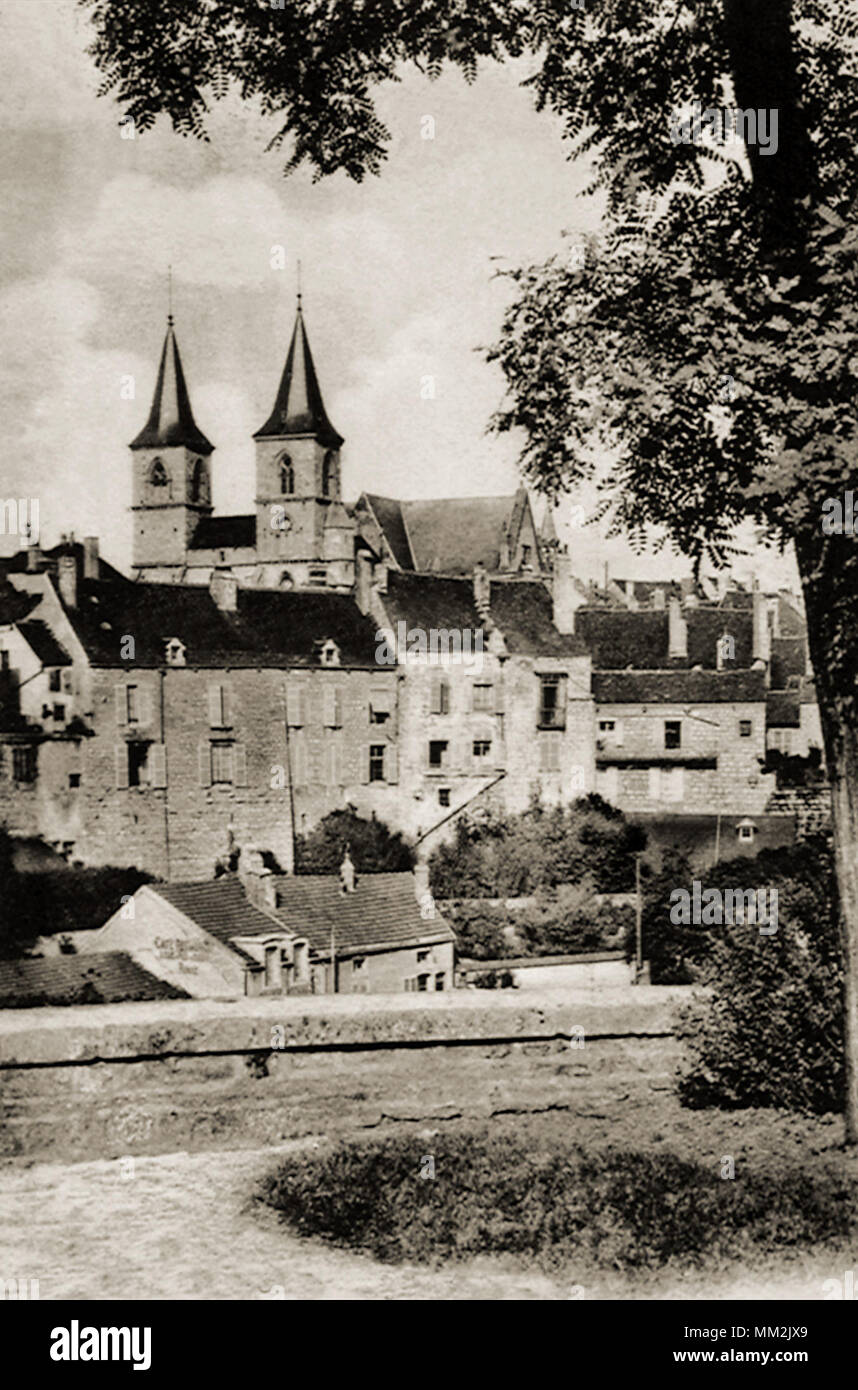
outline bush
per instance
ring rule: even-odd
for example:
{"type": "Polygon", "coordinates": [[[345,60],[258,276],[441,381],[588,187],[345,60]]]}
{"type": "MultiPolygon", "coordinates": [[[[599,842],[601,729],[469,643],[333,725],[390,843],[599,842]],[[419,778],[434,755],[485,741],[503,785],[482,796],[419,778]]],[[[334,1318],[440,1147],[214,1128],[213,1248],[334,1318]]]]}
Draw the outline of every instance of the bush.
{"type": "MultiPolygon", "coordinates": [[[[708,995],[686,1009],[680,1027],[690,1055],[689,1066],[680,1083],[680,1098],[690,1107],[717,1105],[727,1109],[751,1106],[780,1107],[813,1113],[841,1111],[844,1101],[842,966],[838,935],[834,875],[830,852],[824,842],[783,851],[765,851],[754,860],[719,866],[734,885],[778,887],[778,931],[765,937],[755,926],[728,926],[705,933],[706,945],[697,960],[698,976],[708,986],[708,995]]],[[[707,886],[722,875],[707,875],[707,886]]]]}
{"type": "Polygon", "coordinates": [[[642,830],[596,795],[580,799],[572,805],[547,808],[535,800],[522,815],[510,816],[487,811],[457,819],[455,842],[440,846],[430,858],[430,886],[436,899],[521,896],[590,878],[599,892],[622,892],[634,885],[634,854],[646,844],[642,830]]]}
{"type": "Polygon", "coordinates": [[[510,1254],[548,1266],[580,1262],[583,1255],[608,1268],[658,1266],[677,1256],[687,1263],[714,1256],[734,1257],[848,1235],[856,1218],[856,1193],[846,1178],[827,1173],[745,1173],[742,1183],[723,1181],[716,1167],[684,1161],[674,1155],[611,1151],[575,1155],[562,1140],[535,1145],[512,1135],[469,1130],[433,1138],[434,1179],[421,1176],[423,1141],[406,1136],[336,1146],[328,1152],[291,1155],[261,1186],[258,1199],[273,1207],[296,1233],[368,1252],[384,1262],[459,1260],[485,1254],[510,1254]]]}
{"type": "Polygon", "coordinates": [[[534,903],[512,908],[479,900],[443,904],[443,915],[456,932],[458,956],[476,960],[497,960],[519,955],[541,957],[621,948],[629,931],[633,932],[634,910],[629,907],[595,903],[591,886],[584,884],[579,886],[561,887],[554,893],[537,894],[534,903]]]}
{"type": "Polygon", "coordinates": [[[415,862],[414,851],[399,832],[393,832],[373,815],[368,819],[359,816],[354,808],[350,806],[326,815],[308,835],[295,837],[295,872],[299,874],[337,874],[347,849],[357,873],[411,872],[415,862]]]}

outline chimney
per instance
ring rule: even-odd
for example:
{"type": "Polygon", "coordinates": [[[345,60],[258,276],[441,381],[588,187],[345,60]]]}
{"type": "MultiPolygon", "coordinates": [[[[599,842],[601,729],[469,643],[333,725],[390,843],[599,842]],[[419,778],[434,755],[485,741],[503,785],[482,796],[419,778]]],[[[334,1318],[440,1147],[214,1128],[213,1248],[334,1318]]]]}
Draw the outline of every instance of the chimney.
{"type": "Polygon", "coordinates": [[[415,892],[418,902],[421,902],[425,895],[429,893],[429,868],[428,861],[423,860],[415,864],[413,872],[415,887],[415,892]]]}
{"type": "Polygon", "coordinates": [[[60,596],[66,607],[77,608],[77,561],[75,555],[61,555],[58,562],[58,584],[60,596]]]}
{"type": "Polygon", "coordinates": [[[230,570],[213,570],[209,587],[211,596],[218,608],[225,612],[235,612],[237,608],[238,581],[230,570]]]}
{"type": "Polygon", "coordinates": [[[355,889],[355,869],[350,857],[348,847],[346,848],[340,868],[340,872],[341,888],[343,893],[352,893],[355,889]]]}
{"type": "Polygon", "coordinates": [[[688,655],[687,642],[687,624],[682,612],[679,599],[675,595],[671,595],[668,606],[669,634],[669,647],[668,654],[669,660],[686,660],[688,655]]]}
{"type": "MultiPolygon", "coordinates": [[[[573,579],[570,557],[565,553],[558,553],[551,578],[551,589],[553,604],[553,622],[558,631],[564,634],[575,634],[575,613],[587,600],[573,579]]],[[[595,587],[591,586],[590,594],[591,598],[595,596],[595,587]]]]}
{"type": "Polygon", "coordinates": [[[99,576],[99,537],[84,537],[83,548],[83,576],[85,580],[97,580],[99,576]]]}
{"type": "Polygon", "coordinates": [[[355,581],[355,601],[360,611],[365,614],[369,612],[372,578],[372,562],[370,556],[364,551],[360,551],[356,556],[355,581]]]}
{"type": "Polygon", "coordinates": [[[276,880],[272,872],[265,867],[262,853],[257,849],[249,847],[242,847],[239,858],[238,875],[248,901],[257,907],[272,909],[277,907],[276,880]]]}
{"type": "Polygon", "coordinates": [[[490,604],[491,594],[490,581],[486,569],[481,563],[476,563],[473,572],[473,590],[474,604],[479,617],[484,624],[488,624],[490,620],[490,604]]]}
{"type": "Polygon", "coordinates": [[[387,563],[383,560],[378,560],[373,567],[373,584],[379,594],[386,595],[388,587],[388,568],[387,563]]]}
{"type": "Polygon", "coordinates": [[[770,634],[768,622],[768,604],[755,579],[753,583],[752,598],[752,660],[768,664],[770,659],[770,634]]]}
{"type": "Polygon", "coordinates": [[[43,556],[40,545],[35,541],[27,550],[27,571],[31,573],[38,572],[43,556]]]}

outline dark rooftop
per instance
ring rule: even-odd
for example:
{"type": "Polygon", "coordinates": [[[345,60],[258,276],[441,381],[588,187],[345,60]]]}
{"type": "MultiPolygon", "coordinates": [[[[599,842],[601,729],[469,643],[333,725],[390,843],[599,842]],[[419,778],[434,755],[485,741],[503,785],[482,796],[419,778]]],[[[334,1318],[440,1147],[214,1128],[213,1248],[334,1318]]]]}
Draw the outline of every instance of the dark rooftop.
{"type": "Polygon", "coordinates": [[[659,671],[593,671],[592,690],[596,704],[717,703],[744,703],[762,701],[766,698],[765,674],[764,670],[728,671],[700,671],[675,669],[659,671]]]}
{"type": "Polygon", "coordinates": [[[62,955],[43,958],[22,958],[0,961],[0,1008],[23,1008],[41,1005],[70,1005],[82,1003],[110,1003],[137,1000],[189,998],[187,993],[150,974],[124,952],[105,952],[80,955],[62,955]]]}

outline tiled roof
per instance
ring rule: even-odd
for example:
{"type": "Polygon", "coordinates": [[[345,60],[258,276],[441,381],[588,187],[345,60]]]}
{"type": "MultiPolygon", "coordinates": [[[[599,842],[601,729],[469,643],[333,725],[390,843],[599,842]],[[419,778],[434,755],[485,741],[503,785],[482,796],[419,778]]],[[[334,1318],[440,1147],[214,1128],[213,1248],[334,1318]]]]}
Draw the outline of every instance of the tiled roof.
{"type": "Polygon", "coordinates": [[[236,612],[225,612],[216,605],[207,587],[123,581],[117,584],[81,583],[77,608],[65,610],[94,665],[119,666],[119,636],[134,633],[136,646],[135,663],[139,668],[165,665],[165,640],[177,636],[186,646],[186,664],[206,667],[263,665],[276,668],[298,665],[318,666],[317,643],[330,637],[339,645],[342,666],[376,666],[375,623],[361,613],[351,595],[321,591],[238,589],[236,612]]]}
{"type": "Polygon", "coordinates": [[[131,449],[172,447],[182,445],[193,451],[208,455],[213,451],[213,446],[198,428],[194,419],[171,318],[169,320],[160,361],[150,414],[146,424],[130,445],[131,449]]]}
{"type": "Polygon", "coordinates": [[[32,650],[44,666],[57,667],[71,665],[71,659],[67,651],[57,640],[44,622],[36,618],[18,623],[18,629],[32,650]]]}
{"type": "MultiPolygon", "coordinates": [[[[37,572],[48,572],[56,576],[59,557],[74,555],[77,562],[78,581],[82,575],[84,549],[81,542],[60,542],[54,547],[41,551],[36,563],[37,572]]],[[[29,550],[21,549],[12,556],[0,557],[0,576],[27,573],[29,564],[29,550]]],[[[104,581],[123,580],[122,574],[100,556],[97,562],[100,580],[104,581]]],[[[39,596],[28,596],[18,591],[22,600],[28,597],[30,609],[40,601],[39,596]]]]}
{"type": "Polygon", "coordinates": [[[215,515],[201,517],[193,534],[190,544],[191,549],[207,549],[256,548],[256,516],[251,515],[215,515]]]}
{"type": "Polygon", "coordinates": [[[660,671],[593,671],[592,690],[596,704],[717,703],[731,702],[744,703],[763,701],[766,697],[765,672],[761,670],[741,671],[697,671],[676,669],[660,671]]]}
{"type": "Polygon", "coordinates": [[[798,692],[769,691],[766,700],[766,727],[793,727],[798,728],[800,724],[800,700],[798,692]]]}
{"type": "Polygon", "coordinates": [[[415,567],[418,571],[456,575],[472,574],[475,565],[481,562],[491,574],[500,568],[500,550],[504,529],[511,518],[516,499],[514,495],[508,496],[402,501],[401,506],[410,541],[415,567]]]}
{"type": "Polygon", "coordinates": [[[162,884],[152,885],[149,890],[157,893],[201,928],[226,944],[235,936],[265,936],[277,931],[277,927],[270,917],[249,902],[239,879],[233,875],[226,875],[218,879],[202,882],[162,884]]]}
{"type": "Polygon", "coordinates": [[[88,984],[101,998],[91,1002],[109,1003],[136,1000],[188,998],[187,993],[150,974],[124,952],[104,952],[75,955],[61,955],[38,959],[23,958],[0,961],[0,1008],[30,1007],[39,1004],[67,1005],[87,1002],[88,984]]]}
{"type": "MultiPolygon", "coordinates": [[[[669,616],[667,610],[628,610],[588,607],[579,608],[575,616],[575,630],[591,653],[594,666],[605,670],[619,669],[627,666],[637,670],[665,670],[669,659],[669,616]]],[[[753,649],[751,616],[749,612],[712,605],[701,605],[682,610],[687,626],[687,657],[682,660],[682,666],[715,669],[717,665],[717,646],[719,638],[725,634],[732,636],[735,644],[735,667],[741,668],[750,666],[753,649]]]]}
{"type": "MultiPolygon", "coordinates": [[[[547,588],[538,581],[492,581],[490,588],[490,608],[492,619],[501,631],[511,654],[567,657],[586,655],[584,644],[574,635],[558,633],[552,621],[552,600],[547,588]]],[[[404,621],[409,629],[431,630],[436,629],[479,631],[485,627],[475,607],[472,580],[466,579],[390,571],[384,608],[393,624],[404,621]]]]}
{"type": "Polygon", "coordinates": [[[386,946],[407,946],[430,940],[456,940],[453,931],[436,910],[433,920],[423,920],[415,892],[413,876],[407,872],[357,875],[354,893],[343,893],[338,875],[283,876],[277,879],[278,907],[275,914],[290,932],[307,937],[312,948],[320,955],[329,954],[333,929],[335,936],[335,948],[338,955],[386,946]]]}

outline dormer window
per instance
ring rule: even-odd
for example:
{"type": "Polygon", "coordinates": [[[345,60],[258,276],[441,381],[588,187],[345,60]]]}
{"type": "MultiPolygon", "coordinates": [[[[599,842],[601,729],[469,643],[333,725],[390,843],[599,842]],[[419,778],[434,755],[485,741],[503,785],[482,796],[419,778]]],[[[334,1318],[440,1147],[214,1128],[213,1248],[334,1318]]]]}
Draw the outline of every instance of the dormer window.
{"type": "Polygon", "coordinates": [[[340,666],[340,651],[336,643],[331,639],[327,639],[322,644],[320,650],[320,661],[322,665],[329,666],[340,666]]]}
{"type": "Polygon", "coordinates": [[[151,465],[149,472],[149,482],[152,487],[160,488],[169,486],[169,476],[163,463],[160,458],[156,458],[151,465]]]}
{"type": "Polygon", "coordinates": [[[280,489],[281,495],[290,495],[294,493],[294,470],[290,456],[288,454],[282,456],[279,466],[280,489]]]}
{"type": "Polygon", "coordinates": [[[179,639],[174,637],[166,641],[165,647],[167,664],[171,666],[185,666],[185,646],[179,639]]]}

